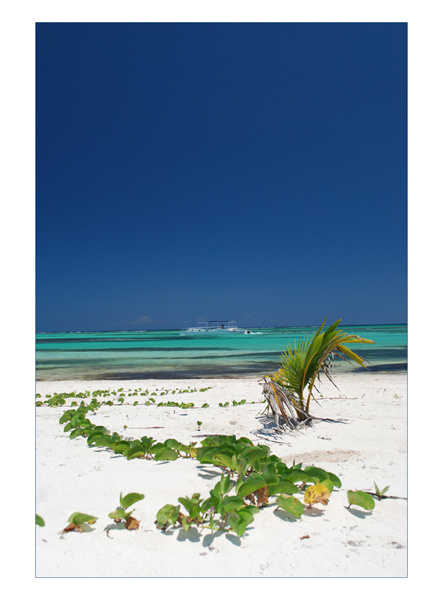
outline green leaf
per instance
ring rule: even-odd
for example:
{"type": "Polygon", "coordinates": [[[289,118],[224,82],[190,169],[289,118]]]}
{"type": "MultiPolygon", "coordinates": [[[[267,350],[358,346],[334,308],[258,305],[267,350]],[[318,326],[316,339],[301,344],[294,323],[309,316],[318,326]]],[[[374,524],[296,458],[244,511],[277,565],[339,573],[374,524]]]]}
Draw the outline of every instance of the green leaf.
{"type": "Polygon", "coordinates": [[[246,460],[247,459],[241,458],[243,459],[237,459],[236,457],[236,463],[235,470],[238,474],[238,480],[242,480],[248,469],[248,464],[246,460]]]}
{"type": "Polygon", "coordinates": [[[172,461],[177,459],[178,458],[178,454],[175,450],[165,447],[160,449],[156,452],[154,457],[156,461],[164,460],[168,460],[172,461]]]}
{"type": "Polygon", "coordinates": [[[179,505],[175,506],[170,504],[167,504],[161,508],[157,513],[156,518],[157,523],[162,527],[166,527],[170,525],[174,526],[176,524],[179,514],[179,505]]]}
{"type": "Polygon", "coordinates": [[[240,457],[245,459],[249,465],[258,460],[267,458],[270,453],[270,449],[267,447],[249,447],[241,452],[240,457]]]}
{"type": "Polygon", "coordinates": [[[178,442],[174,445],[168,445],[168,447],[177,451],[178,452],[190,453],[189,452],[190,448],[192,446],[184,444],[180,442],[178,442]]]}
{"type": "Polygon", "coordinates": [[[136,493],[129,493],[123,497],[120,494],[120,506],[126,509],[128,508],[136,502],[137,502],[144,499],[144,494],[136,493]]]}
{"type": "Polygon", "coordinates": [[[80,428],[77,428],[73,430],[70,435],[70,439],[73,439],[80,436],[84,435],[84,430],[80,428]]]}
{"type": "Polygon", "coordinates": [[[326,480],[330,480],[333,485],[338,488],[341,488],[341,481],[337,476],[332,473],[319,468],[314,466],[309,466],[305,468],[304,472],[310,476],[314,479],[318,479],[318,483],[322,483],[326,480]]]}
{"type": "Polygon", "coordinates": [[[237,461],[235,456],[219,453],[213,455],[212,463],[216,465],[223,466],[233,471],[237,469],[237,461]]]}
{"type": "Polygon", "coordinates": [[[288,496],[282,493],[277,499],[277,505],[285,510],[297,518],[299,518],[304,512],[304,507],[302,503],[298,499],[293,496],[288,496]]]}
{"type": "Polygon", "coordinates": [[[205,438],[201,441],[201,446],[204,447],[214,447],[219,446],[229,441],[229,437],[235,438],[235,436],[216,435],[218,436],[209,436],[205,438]]]}
{"type": "Polygon", "coordinates": [[[237,495],[243,498],[256,491],[266,486],[266,481],[264,477],[258,474],[253,474],[245,480],[239,484],[237,484],[236,491],[237,495]]]}
{"type": "Polygon", "coordinates": [[[175,439],[171,438],[166,440],[165,439],[164,445],[172,449],[179,449],[182,444],[175,439]]]}
{"type": "Polygon", "coordinates": [[[224,495],[228,493],[232,488],[234,484],[235,483],[231,482],[230,477],[229,475],[222,475],[220,482],[220,489],[221,495],[224,495]]]}
{"type": "Polygon", "coordinates": [[[268,493],[270,496],[278,494],[293,494],[299,492],[299,487],[289,481],[281,480],[276,483],[268,485],[268,493]]]}
{"type": "Polygon", "coordinates": [[[293,483],[299,482],[312,483],[317,479],[301,470],[296,469],[292,469],[284,475],[284,479],[293,483]]]}
{"type": "Polygon", "coordinates": [[[214,494],[212,489],[210,493],[210,497],[203,501],[201,508],[202,512],[205,513],[210,509],[212,508],[216,508],[219,504],[220,498],[216,498],[214,494]]]}
{"type": "Polygon", "coordinates": [[[181,524],[186,532],[190,530],[191,524],[192,519],[191,518],[184,515],[181,521],[181,524]]]}
{"type": "Polygon", "coordinates": [[[111,436],[107,434],[106,435],[102,435],[97,438],[94,438],[94,442],[96,447],[108,447],[113,444],[113,440],[111,436]]]}
{"type": "Polygon", "coordinates": [[[333,490],[334,486],[331,480],[330,479],[326,479],[322,481],[321,482],[322,486],[323,484],[331,493],[333,490]]]}
{"type": "Polygon", "coordinates": [[[237,512],[230,513],[228,519],[228,523],[235,533],[240,537],[244,534],[247,527],[253,522],[254,518],[252,512],[245,508],[246,509],[241,509],[237,512]]]}
{"type": "Polygon", "coordinates": [[[380,490],[375,482],[374,481],[374,485],[377,496],[381,499],[389,489],[390,485],[386,486],[381,492],[380,490]]]}
{"type": "Polygon", "coordinates": [[[146,453],[142,450],[132,450],[126,454],[125,455],[128,460],[132,460],[136,458],[141,458],[145,457],[146,453]]]}
{"type": "Polygon", "coordinates": [[[97,519],[98,518],[84,513],[79,512],[75,512],[70,515],[68,522],[72,524],[78,525],[88,522],[86,523],[92,524],[96,522],[97,519]]]}
{"type": "Polygon", "coordinates": [[[361,357],[345,346],[341,344],[337,346],[338,350],[342,352],[361,366],[364,366],[364,363],[362,357],[361,357]]]}
{"type": "Polygon", "coordinates": [[[200,505],[202,501],[199,493],[194,493],[191,499],[187,497],[183,498],[183,497],[178,498],[179,502],[188,510],[190,520],[192,521],[196,519],[200,516],[201,510],[200,505]]]}
{"type": "Polygon", "coordinates": [[[76,411],[74,409],[70,409],[70,410],[65,411],[61,418],[59,420],[59,424],[62,424],[67,422],[70,421],[75,414],[76,411]]]}
{"type": "Polygon", "coordinates": [[[325,479],[328,479],[328,473],[324,470],[314,466],[309,466],[305,468],[304,472],[309,475],[316,480],[317,480],[316,483],[321,483],[319,482],[325,479]]]}
{"type": "Polygon", "coordinates": [[[94,443],[95,443],[97,439],[98,439],[104,436],[103,435],[107,434],[107,430],[103,427],[95,427],[93,431],[89,434],[87,438],[87,442],[88,446],[90,446],[94,443]]]}
{"type": "Polygon", "coordinates": [[[146,436],[143,436],[140,441],[144,450],[147,452],[150,451],[154,443],[154,441],[152,437],[147,438],[146,436]]]}
{"type": "Polygon", "coordinates": [[[81,427],[86,428],[84,427],[88,426],[92,427],[93,425],[89,419],[87,419],[81,414],[82,415],[74,416],[71,421],[73,425],[77,427],[81,427]]]}
{"type": "Polygon", "coordinates": [[[45,525],[45,523],[42,517],[40,517],[37,513],[36,515],[36,525],[41,526],[39,527],[44,527],[45,525]]]}
{"type": "Polygon", "coordinates": [[[244,501],[242,497],[238,496],[225,496],[223,499],[221,504],[224,514],[237,511],[243,507],[244,507],[244,501]]]}
{"type": "Polygon", "coordinates": [[[265,463],[263,471],[261,474],[262,476],[265,480],[268,487],[278,484],[281,480],[279,476],[275,473],[275,469],[274,465],[266,465],[265,463]]]}
{"type": "Polygon", "coordinates": [[[193,507],[193,503],[192,500],[187,497],[179,497],[178,499],[181,504],[185,507],[189,514],[191,513],[193,507]]]}
{"type": "Polygon", "coordinates": [[[108,516],[112,519],[117,522],[122,521],[120,520],[125,519],[126,515],[125,510],[122,508],[118,508],[118,509],[108,514],[108,516]]]}
{"type": "MultiPolygon", "coordinates": [[[[145,450],[141,444],[138,444],[134,446],[128,445],[130,446],[123,450],[123,454],[128,460],[133,459],[139,457],[143,457],[147,454],[145,450]]],[[[116,448],[118,445],[117,443],[116,448]]]]}
{"type": "Polygon", "coordinates": [[[114,454],[122,454],[130,447],[129,442],[123,440],[119,442],[113,447],[114,454]]]}
{"type": "Polygon", "coordinates": [[[244,520],[243,521],[238,513],[231,513],[228,518],[228,524],[235,533],[240,537],[243,535],[246,528],[246,524],[244,520]]]}
{"type": "Polygon", "coordinates": [[[342,483],[340,479],[337,476],[330,472],[328,472],[328,479],[332,482],[333,486],[339,489],[342,487],[342,483]]]}
{"type": "Polygon", "coordinates": [[[367,510],[372,510],[375,506],[375,502],[372,496],[366,492],[360,491],[354,491],[348,490],[347,494],[349,505],[356,505],[361,507],[367,510]]]}
{"type": "Polygon", "coordinates": [[[236,436],[232,436],[237,443],[248,446],[252,446],[254,445],[252,441],[248,438],[244,436],[240,437],[237,441],[236,436]]]}
{"type": "Polygon", "coordinates": [[[217,501],[221,500],[222,496],[221,489],[221,481],[217,482],[213,489],[209,491],[211,498],[212,498],[217,501]]]}
{"type": "Polygon", "coordinates": [[[213,464],[213,457],[216,450],[214,447],[208,446],[209,447],[203,446],[204,439],[202,445],[202,447],[197,448],[196,453],[197,451],[197,453],[196,457],[199,462],[203,464],[213,464]]]}

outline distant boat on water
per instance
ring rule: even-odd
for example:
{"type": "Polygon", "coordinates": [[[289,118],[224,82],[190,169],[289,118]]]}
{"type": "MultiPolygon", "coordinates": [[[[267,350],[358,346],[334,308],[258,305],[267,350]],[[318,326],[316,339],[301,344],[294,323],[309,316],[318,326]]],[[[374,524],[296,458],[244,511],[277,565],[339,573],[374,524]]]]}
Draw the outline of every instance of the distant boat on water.
{"type": "Polygon", "coordinates": [[[238,327],[236,321],[232,320],[225,321],[221,320],[215,321],[202,321],[197,323],[197,326],[185,329],[182,333],[183,335],[190,334],[225,334],[240,333],[247,334],[251,331],[238,327]]]}

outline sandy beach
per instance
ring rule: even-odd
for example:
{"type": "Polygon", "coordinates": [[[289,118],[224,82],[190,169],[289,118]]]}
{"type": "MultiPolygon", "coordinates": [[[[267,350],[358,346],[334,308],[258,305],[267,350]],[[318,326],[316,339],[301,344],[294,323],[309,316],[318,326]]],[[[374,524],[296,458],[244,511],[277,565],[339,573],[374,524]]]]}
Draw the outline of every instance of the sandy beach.
{"type": "MultiPolygon", "coordinates": [[[[265,444],[288,465],[302,462],[304,467],[314,465],[336,474],[342,482],[341,489],[333,491],[327,506],[316,504],[299,519],[294,518],[271,502],[257,514],[243,537],[192,527],[187,533],[180,527],[163,532],[155,526],[156,512],[167,503],[178,504],[178,497],[199,493],[206,498],[219,478],[221,470],[193,459],[179,459],[171,462],[137,459],[129,460],[104,448],[88,447],[85,437],[71,439],[58,420],[70,406],[71,397],[64,406],[36,406],[36,511],[45,521],[45,527],[36,527],[36,574],[37,578],[56,577],[389,577],[407,577],[407,378],[405,373],[356,372],[339,374],[334,379],[338,389],[323,379],[319,389],[322,396],[312,407],[312,415],[329,421],[317,420],[313,426],[290,432],[277,432],[273,421],[266,413],[258,377],[241,379],[37,382],[36,389],[41,401],[56,393],[123,389],[126,401],[102,406],[89,416],[93,422],[128,438],[153,437],[160,442],[172,437],[184,443],[197,442],[210,435],[225,434],[249,437],[255,444],[265,444]],[[120,493],[138,492],[146,496],[132,507],[141,527],[130,532],[107,517],[118,505],[120,493]],[[357,507],[348,508],[347,490],[374,491],[374,481],[380,489],[389,485],[388,495],[396,498],[375,499],[375,508],[369,512],[357,507]],[[74,510],[98,517],[88,532],[61,533],[74,510]],[[168,400],[195,404],[192,408],[157,405],[168,400]],[[145,405],[146,397],[135,390],[155,392],[156,404],[145,405]]],[[[110,397],[98,397],[103,402],[110,397]]]]}

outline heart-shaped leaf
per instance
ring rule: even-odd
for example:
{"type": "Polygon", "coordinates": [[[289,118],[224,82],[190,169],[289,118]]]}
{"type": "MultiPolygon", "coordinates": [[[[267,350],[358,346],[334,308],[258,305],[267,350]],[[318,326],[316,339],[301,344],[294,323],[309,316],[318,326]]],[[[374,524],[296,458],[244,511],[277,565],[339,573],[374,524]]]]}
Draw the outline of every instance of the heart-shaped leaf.
{"type": "Polygon", "coordinates": [[[120,496],[120,506],[126,509],[128,508],[136,502],[137,502],[144,499],[144,494],[136,493],[130,493],[122,497],[122,493],[120,496]]]}
{"type": "Polygon", "coordinates": [[[139,521],[135,518],[131,516],[128,516],[127,520],[126,518],[125,528],[128,530],[137,530],[139,527],[139,521]]]}
{"type": "Polygon", "coordinates": [[[175,450],[171,449],[167,447],[162,447],[164,448],[161,448],[156,452],[154,457],[156,461],[167,460],[172,461],[177,459],[178,457],[178,452],[175,450]]]}
{"type": "Polygon", "coordinates": [[[43,518],[36,514],[36,525],[41,526],[39,527],[43,527],[45,526],[45,522],[44,522],[43,518]]]}
{"type": "Polygon", "coordinates": [[[277,505],[285,510],[297,518],[299,518],[304,512],[304,507],[302,503],[298,499],[293,496],[289,496],[285,494],[281,494],[277,499],[277,505]]]}
{"type": "Polygon", "coordinates": [[[316,484],[308,487],[305,492],[304,499],[305,503],[310,505],[316,503],[320,503],[326,506],[331,492],[326,485],[320,484],[316,484]]]}
{"type": "Polygon", "coordinates": [[[84,523],[87,523],[92,524],[96,522],[97,519],[98,518],[84,513],[79,512],[75,512],[73,513],[72,513],[68,520],[69,523],[76,525],[80,525],[84,523]]]}
{"type": "Polygon", "coordinates": [[[165,528],[170,525],[174,526],[177,522],[179,514],[179,505],[175,506],[170,504],[165,504],[157,513],[156,518],[157,526],[160,528],[165,528]]]}
{"type": "Polygon", "coordinates": [[[375,502],[373,497],[369,494],[365,492],[361,491],[354,491],[348,490],[347,494],[349,505],[354,505],[359,506],[367,510],[373,510],[375,506],[375,502]]]}
{"type": "Polygon", "coordinates": [[[238,485],[236,491],[238,496],[243,498],[256,491],[261,488],[266,487],[266,482],[265,478],[261,475],[257,474],[253,474],[246,479],[238,485]]]}

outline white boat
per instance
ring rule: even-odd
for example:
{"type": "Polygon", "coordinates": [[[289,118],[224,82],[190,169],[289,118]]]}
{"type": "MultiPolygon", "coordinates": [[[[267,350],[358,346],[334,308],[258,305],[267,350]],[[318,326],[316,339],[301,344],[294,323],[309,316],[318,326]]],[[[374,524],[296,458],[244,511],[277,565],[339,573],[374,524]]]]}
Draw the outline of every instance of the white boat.
{"type": "Polygon", "coordinates": [[[183,333],[186,334],[221,334],[244,333],[249,333],[249,331],[238,327],[236,321],[231,320],[227,321],[206,321],[198,322],[197,326],[185,329],[183,333]]]}

